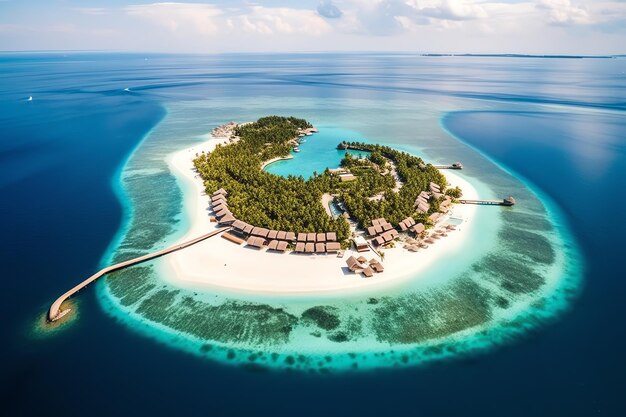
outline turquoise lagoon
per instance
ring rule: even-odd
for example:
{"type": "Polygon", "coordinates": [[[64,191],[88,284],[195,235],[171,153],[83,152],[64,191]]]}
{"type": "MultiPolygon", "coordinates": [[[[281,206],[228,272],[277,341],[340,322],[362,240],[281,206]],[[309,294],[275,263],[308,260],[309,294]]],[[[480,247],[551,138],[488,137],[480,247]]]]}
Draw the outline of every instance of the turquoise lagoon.
{"type": "Polygon", "coordinates": [[[468,108],[491,108],[493,103],[458,99],[410,101],[399,98],[380,106],[379,101],[364,99],[275,98],[266,96],[250,98],[237,97],[202,101],[178,101],[167,103],[167,116],[144,140],[128,160],[120,175],[121,198],[126,201],[127,222],[102,263],[129,258],[168,245],[182,236],[188,226],[182,203],[186,191],[169,172],[165,162],[166,155],[201,141],[212,128],[228,120],[247,121],[269,114],[292,115],[309,119],[321,132],[309,137],[292,160],[276,162],[265,169],[277,175],[309,175],[337,166],[344,152],[334,149],[339,140],[362,140],[384,144],[416,154],[433,163],[462,161],[466,168],[461,174],[486,198],[499,198],[513,193],[519,204],[513,208],[480,207],[468,245],[410,281],[385,291],[351,296],[280,297],[177,288],[165,282],[159,271],[159,261],[115,273],[98,284],[98,296],[106,311],[134,330],[173,347],[222,363],[255,367],[327,372],[415,365],[482,352],[517,340],[530,330],[547,324],[566,310],[579,289],[582,272],[581,256],[560,211],[547,196],[457,139],[443,128],[440,121],[447,113],[468,108]]]}

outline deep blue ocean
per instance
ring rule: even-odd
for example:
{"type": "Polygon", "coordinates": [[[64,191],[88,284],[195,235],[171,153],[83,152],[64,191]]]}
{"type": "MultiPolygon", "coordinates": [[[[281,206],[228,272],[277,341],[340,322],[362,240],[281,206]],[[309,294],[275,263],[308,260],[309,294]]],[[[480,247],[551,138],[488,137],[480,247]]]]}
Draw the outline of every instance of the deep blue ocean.
{"type": "MultiPolygon", "coordinates": [[[[0,374],[6,416],[35,416],[55,411],[65,416],[146,415],[453,416],[626,416],[626,359],[624,240],[626,233],[626,59],[554,59],[487,57],[423,57],[411,55],[355,54],[233,55],[199,56],[93,53],[0,53],[0,247],[3,323],[0,374]],[[309,117],[323,124],[326,111],[340,119],[342,108],[329,108],[333,103],[368,102],[390,114],[405,101],[443,110],[439,116],[440,128],[549,196],[558,205],[581,248],[585,266],[583,288],[567,312],[550,324],[508,345],[480,355],[417,367],[332,375],[255,371],[201,359],[136,334],[104,313],[92,286],[76,297],[80,314],[69,328],[47,334],[35,328],[49,305],[59,294],[97,270],[124,221],[124,208],[117,189],[121,169],[149,132],[167,117],[168,103],[202,101],[214,104],[214,120],[229,121],[224,102],[235,108],[246,102],[245,115],[263,117],[267,102],[298,99],[317,100],[320,112],[309,117]]],[[[198,136],[216,126],[211,120],[198,120],[198,136]]],[[[442,149],[433,149],[431,157],[441,158],[442,149]]],[[[415,131],[421,132],[417,113],[415,131]]]]}

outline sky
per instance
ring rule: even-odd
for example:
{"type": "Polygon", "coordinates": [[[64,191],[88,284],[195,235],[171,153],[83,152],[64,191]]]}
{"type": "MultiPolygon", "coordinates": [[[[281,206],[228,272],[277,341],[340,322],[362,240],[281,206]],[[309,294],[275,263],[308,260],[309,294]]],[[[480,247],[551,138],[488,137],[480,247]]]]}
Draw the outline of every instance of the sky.
{"type": "Polygon", "coordinates": [[[313,0],[223,1],[149,2],[138,0],[0,0],[0,51],[46,50],[93,50],[202,53],[247,52],[370,51],[434,53],[493,53],[603,55],[626,53],[626,0],[313,0]]]}

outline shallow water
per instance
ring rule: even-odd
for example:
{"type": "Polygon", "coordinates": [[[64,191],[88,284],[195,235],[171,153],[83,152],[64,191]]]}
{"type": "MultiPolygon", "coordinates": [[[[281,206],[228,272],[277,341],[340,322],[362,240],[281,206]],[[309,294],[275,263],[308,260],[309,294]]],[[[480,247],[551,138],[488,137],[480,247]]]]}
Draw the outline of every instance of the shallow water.
{"type": "MultiPolygon", "coordinates": [[[[231,414],[316,415],[327,413],[351,415],[414,414],[416,403],[425,415],[560,415],[625,415],[622,353],[626,348],[622,322],[624,282],[620,277],[624,228],[620,207],[626,169],[624,59],[586,60],[394,56],[379,54],[226,55],[213,57],[68,53],[64,54],[0,54],[0,180],[4,239],[0,242],[5,292],[3,344],[2,381],[9,399],[5,407],[12,415],[39,415],[62,407],[65,415],[110,415],[124,409],[125,414],[205,414],[208,394],[212,411],[231,414]],[[232,352],[175,335],[151,321],[147,325],[119,312],[118,300],[106,296],[115,279],[80,292],[77,317],[66,330],[42,339],[35,329],[41,314],[58,294],[109,261],[114,247],[124,257],[177,238],[184,231],[186,219],[179,214],[181,192],[161,161],[164,154],[202,140],[200,136],[227,120],[252,120],[273,111],[308,118],[314,123],[357,132],[369,140],[388,143],[439,163],[461,160],[465,165],[464,175],[495,197],[512,194],[524,204],[499,212],[498,242],[515,236],[514,248],[526,262],[503,263],[497,252],[470,268],[475,280],[462,278],[432,283],[440,291],[422,302],[414,295],[390,294],[394,302],[378,299],[362,306],[370,317],[426,314],[433,307],[444,313],[441,328],[448,331],[490,320],[498,331],[470,334],[458,331],[454,341],[391,356],[347,354],[331,367],[332,377],[280,372],[260,373],[258,351],[244,356],[240,345],[232,352]],[[145,136],[122,174],[127,196],[119,199],[119,167],[145,136]],[[584,285],[550,273],[548,263],[572,278],[584,271],[584,285]],[[479,304],[457,303],[452,295],[473,293],[479,304]],[[374,369],[367,372],[336,372],[355,363],[374,369]],[[121,225],[124,206],[128,217],[153,221],[121,225]],[[490,299],[486,307],[479,302],[488,294],[505,294],[508,300],[490,299]],[[522,280],[497,280],[502,269],[522,280]],[[148,206],[127,205],[135,193],[148,206]],[[118,239],[128,231],[133,236],[118,249],[118,239]],[[596,204],[577,204],[582,195],[596,204]],[[222,365],[246,362],[244,368],[222,365]],[[542,299],[529,306],[523,300],[542,299]],[[556,249],[534,251],[535,246],[556,249]]],[[[304,306],[283,313],[266,308],[213,309],[209,314],[247,318],[272,315],[288,326],[294,320],[320,328],[320,340],[340,330],[358,337],[357,348],[382,342],[361,336],[343,304],[336,310],[306,312],[304,306]]],[[[397,336],[410,336],[409,345],[434,333],[424,324],[406,329],[373,319],[364,326],[368,335],[383,334],[395,344],[405,343],[397,336]]],[[[145,270],[129,270],[120,300],[132,307],[150,286],[145,270]]],[[[327,367],[282,355],[279,367],[327,367]]],[[[251,332],[281,342],[280,326],[266,326],[251,332]]],[[[226,339],[240,333],[231,327],[222,332],[195,326],[212,337],[226,339]]],[[[314,338],[298,323],[294,341],[314,338]]],[[[219,305],[224,299],[205,297],[206,308],[219,305]]],[[[146,304],[140,311],[145,315],[161,315],[146,304]]],[[[167,305],[167,294],[161,293],[159,306],[167,305]]],[[[274,354],[264,358],[275,368],[274,354]]],[[[171,317],[170,326],[178,324],[180,317],[171,317]]]]}
{"type": "MultiPolygon", "coordinates": [[[[480,209],[468,245],[409,281],[389,290],[364,292],[350,296],[289,297],[243,295],[176,288],[159,275],[158,262],[115,273],[100,285],[100,298],[109,313],[143,333],[194,354],[227,363],[324,372],[354,369],[407,366],[491,348],[524,333],[516,328],[533,328],[561,313],[577,290],[581,275],[579,255],[565,226],[556,227],[560,214],[555,210],[550,217],[541,202],[521,183],[494,166],[489,176],[481,176],[475,164],[464,175],[473,182],[483,198],[494,198],[499,195],[493,188],[513,189],[520,205],[514,209],[486,207],[480,209]]],[[[170,244],[187,229],[179,190],[163,179],[162,167],[167,154],[201,140],[193,120],[206,120],[215,109],[224,107],[232,99],[210,101],[174,102],[168,104],[168,116],[145,140],[122,173],[122,185],[140,222],[130,221],[128,232],[112,258],[116,261],[170,244]]],[[[355,125],[377,103],[369,100],[351,101],[336,99],[324,104],[348,110],[317,125],[321,133],[310,136],[293,159],[269,165],[267,171],[282,175],[309,175],[337,166],[344,152],[336,150],[336,143],[349,137],[392,145],[427,157],[428,140],[397,143],[395,137],[334,127],[342,121],[355,125]]],[[[248,102],[262,103],[268,114],[284,114],[296,106],[311,114],[318,114],[317,102],[303,98],[292,100],[255,97],[237,100],[243,108],[248,108],[248,102]]],[[[422,121],[422,127],[432,125],[432,133],[446,139],[450,148],[456,148],[487,165],[491,163],[444,133],[436,116],[422,121]]],[[[413,103],[396,100],[394,118],[403,111],[409,114],[420,111],[413,103]]],[[[407,137],[412,130],[397,123],[393,126],[396,135],[407,137]]],[[[233,112],[222,120],[248,120],[245,114],[233,112]]]]}

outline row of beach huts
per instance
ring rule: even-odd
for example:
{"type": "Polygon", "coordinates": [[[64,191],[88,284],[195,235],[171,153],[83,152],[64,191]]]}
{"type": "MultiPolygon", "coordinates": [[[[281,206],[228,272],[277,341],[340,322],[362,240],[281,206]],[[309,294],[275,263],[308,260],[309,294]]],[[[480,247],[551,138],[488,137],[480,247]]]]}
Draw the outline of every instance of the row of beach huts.
{"type": "Polygon", "coordinates": [[[335,232],[315,233],[296,233],[291,231],[273,230],[248,224],[240,220],[236,219],[228,207],[227,201],[228,193],[222,188],[213,193],[211,200],[217,222],[221,225],[230,225],[232,230],[221,235],[226,239],[238,244],[246,243],[250,247],[261,249],[266,248],[273,251],[284,252],[291,247],[295,253],[336,253],[340,251],[341,247],[335,232]]]}

